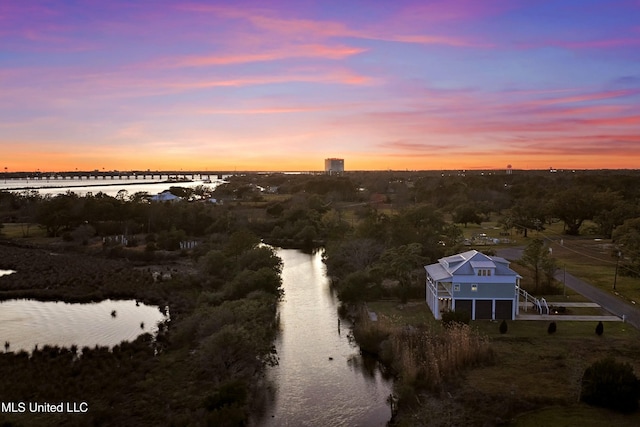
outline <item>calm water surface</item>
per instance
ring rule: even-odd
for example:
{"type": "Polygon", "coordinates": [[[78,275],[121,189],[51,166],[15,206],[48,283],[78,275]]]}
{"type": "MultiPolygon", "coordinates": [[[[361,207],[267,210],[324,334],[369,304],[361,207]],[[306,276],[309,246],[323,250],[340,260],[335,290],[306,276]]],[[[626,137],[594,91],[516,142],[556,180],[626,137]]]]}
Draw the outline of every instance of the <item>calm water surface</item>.
{"type": "Polygon", "coordinates": [[[343,320],[338,330],[337,298],[331,292],[320,253],[307,254],[294,250],[279,250],[278,254],[283,260],[283,285],[285,296],[279,307],[281,331],[276,342],[280,365],[269,370],[268,377],[276,384],[277,390],[273,407],[268,409],[264,419],[259,425],[274,426],[385,426],[391,415],[386,399],[392,393],[392,380],[384,377],[375,362],[363,359],[357,347],[349,339],[350,325],[343,320]]]}
{"type": "Polygon", "coordinates": [[[111,347],[123,341],[133,341],[143,333],[155,334],[158,330],[158,324],[168,318],[156,307],[139,304],[132,300],[109,300],[87,304],[56,302],[46,302],[24,299],[0,301],[0,342],[10,342],[10,351],[32,351],[37,343],[40,349],[45,345],[68,347],[75,344],[80,348],[86,346],[93,347],[97,345],[111,347]],[[111,314],[115,311],[115,317],[111,314]]]}
{"type": "Polygon", "coordinates": [[[4,181],[0,181],[0,190],[15,191],[25,191],[24,188],[29,188],[37,191],[41,196],[63,194],[70,190],[80,196],[84,196],[89,192],[95,195],[100,192],[115,197],[119,191],[124,190],[130,195],[140,192],[146,192],[152,195],[157,194],[173,186],[186,187],[195,187],[199,185],[203,185],[214,188],[224,181],[211,176],[211,183],[199,179],[189,182],[160,182],[167,180],[168,176],[164,175],[160,178],[150,179],[135,179],[131,178],[115,179],[63,179],[42,179],[38,180],[20,179],[11,179],[4,181]]]}

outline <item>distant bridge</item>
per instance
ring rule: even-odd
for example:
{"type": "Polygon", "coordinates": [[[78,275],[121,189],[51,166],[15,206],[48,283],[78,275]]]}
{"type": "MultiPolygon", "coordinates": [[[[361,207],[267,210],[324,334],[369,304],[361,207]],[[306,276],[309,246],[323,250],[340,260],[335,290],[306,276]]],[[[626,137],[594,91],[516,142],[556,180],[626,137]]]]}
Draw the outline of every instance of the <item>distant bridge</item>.
{"type": "Polygon", "coordinates": [[[38,171],[34,172],[5,172],[0,175],[3,179],[24,179],[37,181],[42,180],[104,180],[141,179],[174,180],[178,181],[183,180],[204,180],[221,179],[225,176],[232,175],[238,172],[224,171],[122,171],[103,171],[95,170],[93,171],[42,172],[38,171]]]}

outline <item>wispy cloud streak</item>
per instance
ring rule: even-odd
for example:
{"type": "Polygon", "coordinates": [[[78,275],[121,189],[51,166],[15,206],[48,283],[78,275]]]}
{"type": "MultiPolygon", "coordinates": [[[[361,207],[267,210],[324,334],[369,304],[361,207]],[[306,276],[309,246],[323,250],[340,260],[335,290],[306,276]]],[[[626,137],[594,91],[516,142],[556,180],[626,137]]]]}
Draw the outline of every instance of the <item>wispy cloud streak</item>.
{"type": "Polygon", "coordinates": [[[121,169],[135,162],[141,150],[154,154],[145,166],[158,168],[173,162],[182,166],[205,161],[200,153],[224,153],[203,165],[213,169],[221,164],[260,169],[260,161],[314,170],[325,155],[351,157],[348,164],[384,168],[503,167],[507,159],[516,166],[557,164],[628,167],[638,158],[640,127],[640,80],[636,72],[639,58],[638,2],[622,1],[611,7],[595,2],[549,2],[493,0],[366,2],[348,2],[329,8],[322,2],[175,2],[171,1],[51,2],[36,0],[29,2],[0,2],[0,144],[6,165],[41,165],[51,158],[60,168],[89,166],[121,169]]]}

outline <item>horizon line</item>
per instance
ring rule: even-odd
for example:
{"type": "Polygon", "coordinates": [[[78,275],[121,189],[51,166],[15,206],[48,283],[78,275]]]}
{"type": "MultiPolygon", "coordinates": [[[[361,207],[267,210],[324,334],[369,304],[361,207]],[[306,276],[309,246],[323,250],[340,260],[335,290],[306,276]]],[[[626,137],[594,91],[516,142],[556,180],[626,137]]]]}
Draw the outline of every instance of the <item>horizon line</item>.
{"type": "Polygon", "coordinates": [[[541,168],[508,168],[467,168],[445,169],[358,169],[339,171],[327,171],[323,169],[311,170],[262,170],[260,169],[248,170],[208,169],[191,169],[187,170],[163,169],[150,170],[136,169],[120,170],[116,169],[108,170],[61,170],[43,171],[39,169],[33,170],[10,171],[5,168],[1,175],[28,174],[40,175],[53,174],[122,174],[126,173],[133,174],[156,174],[160,173],[183,174],[210,174],[223,173],[228,174],[251,173],[255,174],[274,173],[321,173],[330,172],[338,174],[342,174],[364,172],[465,172],[472,171],[477,172],[490,171],[551,171],[555,172],[576,171],[638,171],[640,168],[558,168],[552,167],[540,169],[541,168]]]}

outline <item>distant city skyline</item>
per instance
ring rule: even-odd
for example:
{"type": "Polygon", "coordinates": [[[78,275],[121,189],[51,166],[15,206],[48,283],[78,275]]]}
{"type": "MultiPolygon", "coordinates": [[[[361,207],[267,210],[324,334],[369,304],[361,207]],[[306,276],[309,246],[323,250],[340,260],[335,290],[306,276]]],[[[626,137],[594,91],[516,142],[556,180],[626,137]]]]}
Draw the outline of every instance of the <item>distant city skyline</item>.
{"type": "Polygon", "coordinates": [[[556,2],[493,0],[460,0],[375,2],[299,1],[158,1],[56,2],[0,2],[0,171],[147,170],[321,171],[324,159],[335,156],[349,160],[349,170],[500,170],[511,164],[514,169],[638,169],[640,164],[640,0],[565,0],[556,2]]]}

